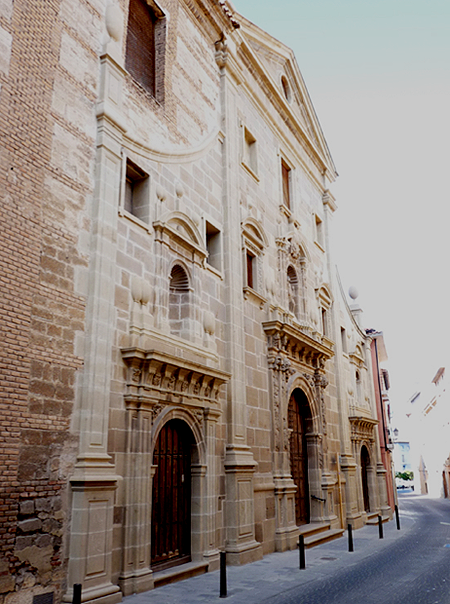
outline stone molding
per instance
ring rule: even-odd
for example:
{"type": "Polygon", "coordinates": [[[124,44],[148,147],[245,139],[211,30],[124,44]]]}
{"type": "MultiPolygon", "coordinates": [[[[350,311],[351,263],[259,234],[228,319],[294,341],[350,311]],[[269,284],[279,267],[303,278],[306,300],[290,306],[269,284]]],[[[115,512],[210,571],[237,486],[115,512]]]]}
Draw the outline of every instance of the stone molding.
{"type": "Polygon", "coordinates": [[[349,419],[351,426],[351,437],[352,441],[358,442],[367,441],[372,444],[375,442],[374,429],[376,425],[378,425],[379,421],[368,417],[356,416],[350,416],[349,419]]]}
{"type": "Polygon", "coordinates": [[[325,362],[334,355],[334,344],[329,340],[320,334],[311,331],[310,327],[306,325],[297,327],[280,320],[263,321],[262,325],[268,339],[268,349],[269,367],[280,354],[282,358],[288,358],[293,362],[301,365],[313,370],[324,371],[325,362]]]}
{"type": "Polygon", "coordinates": [[[126,380],[126,388],[125,401],[128,407],[133,406],[138,406],[155,401],[177,404],[186,403],[196,405],[202,404],[210,406],[218,404],[220,387],[229,380],[231,374],[194,362],[185,360],[153,350],[146,350],[134,347],[135,348],[123,348],[121,352],[128,369],[126,380]]]}

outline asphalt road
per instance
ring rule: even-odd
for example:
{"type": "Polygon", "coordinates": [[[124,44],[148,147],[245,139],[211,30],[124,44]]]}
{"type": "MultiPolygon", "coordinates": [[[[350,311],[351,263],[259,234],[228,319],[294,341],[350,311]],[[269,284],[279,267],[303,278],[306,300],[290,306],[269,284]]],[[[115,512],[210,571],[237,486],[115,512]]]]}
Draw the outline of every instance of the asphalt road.
{"type": "Polygon", "coordinates": [[[403,538],[383,549],[346,568],[340,568],[329,574],[326,578],[296,587],[261,601],[266,603],[287,604],[450,604],[450,501],[423,498],[412,495],[404,495],[399,498],[400,509],[415,518],[414,526],[403,538]]]}

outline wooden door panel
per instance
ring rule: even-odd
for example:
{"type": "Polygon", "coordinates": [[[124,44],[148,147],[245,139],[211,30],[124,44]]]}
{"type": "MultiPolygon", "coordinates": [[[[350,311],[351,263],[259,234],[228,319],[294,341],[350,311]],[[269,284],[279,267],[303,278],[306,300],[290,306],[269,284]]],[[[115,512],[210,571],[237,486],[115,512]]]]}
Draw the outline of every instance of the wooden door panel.
{"type": "Polygon", "coordinates": [[[290,438],[290,459],[292,478],[297,487],[295,498],[296,518],[297,525],[307,524],[310,520],[309,491],[308,476],[308,467],[307,446],[305,428],[305,419],[302,412],[304,406],[300,407],[294,395],[292,395],[289,403],[288,412],[288,424],[291,431],[290,438]]]}
{"type": "Polygon", "coordinates": [[[190,560],[191,474],[190,470],[191,466],[190,454],[192,441],[190,431],[186,424],[180,420],[172,420],[166,424],[161,431],[155,447],[153,462],[157,467],[154,477],[153,485],[152,516],[152,567],[164,568],[185,562],[190,560]]]}
{"type": "Polygon", "coordinates": [[[370,464],[370,460],[368,452],[365,446],[363,446],[361,452],[361,472],[362,482],[363,498],[364,508],[366,512],[370,512],[369,486],[368,485],[368,467],[370,464]]]}

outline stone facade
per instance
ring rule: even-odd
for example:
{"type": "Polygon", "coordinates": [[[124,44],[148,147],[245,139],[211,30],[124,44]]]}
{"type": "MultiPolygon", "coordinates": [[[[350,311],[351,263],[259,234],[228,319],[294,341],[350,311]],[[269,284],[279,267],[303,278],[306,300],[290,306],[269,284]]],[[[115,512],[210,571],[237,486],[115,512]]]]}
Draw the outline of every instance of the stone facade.
{"type": "Polygon", "coordinates": [[[370,357],[370,337],[362,330],[343,297],[330,255],[329,234],[336,205],[330,189],[337,173],[292,51],[238,15],[223,0],[133,0],[130,21],[128,0],[0,0],[0,110],[4,145],[2,149],[1,323],[4,340],[0,355],[2,369],[1,514],[0,602],[71,601],[73,583],[83,583],[83,601],[116,602],[124,595],[153,588],[158,569],[190,560],[201,568],[217,568],[220,549],[226,549],[229,564],[242,564],[296,546],[300,523],[339,529],[351,521],[356,528],[387,506],[370,357]],[[185,497],[182,511],[164,485],[170,479],[173,491],[185,497]],[[151,62],[142,49],[151,48],[151,62]]]}

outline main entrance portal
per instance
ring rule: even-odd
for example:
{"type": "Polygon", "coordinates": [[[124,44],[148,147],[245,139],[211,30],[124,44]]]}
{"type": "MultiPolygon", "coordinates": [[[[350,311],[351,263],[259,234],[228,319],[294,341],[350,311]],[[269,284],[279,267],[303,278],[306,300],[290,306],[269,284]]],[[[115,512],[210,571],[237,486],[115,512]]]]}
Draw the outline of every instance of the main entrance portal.
{"type": "Polygon", "coordinates": [[[308,475],[308,459],[306,433],[308,424],[311,419],[311,414],[309,404],[305,394],[301,389],[296,389],[292,394],[289,402],[288,413],[288,423],[290,431],[290,460],[292,477],[297,489],[295,498],[296,506],[296,524],[299,525],[310,523],[310,501],[308,475]]]}
{"type": "Polygon", "coordinates": [[[183,420],[175,419],[170,421],[162,428],[156,443],[153,458],[153,464],[157,466],[153,481],[152,504],[152,537],[151,566],[159,570],[191,561],[191,449],[193,442],[193,435],[187,424],[183,420]]]}

